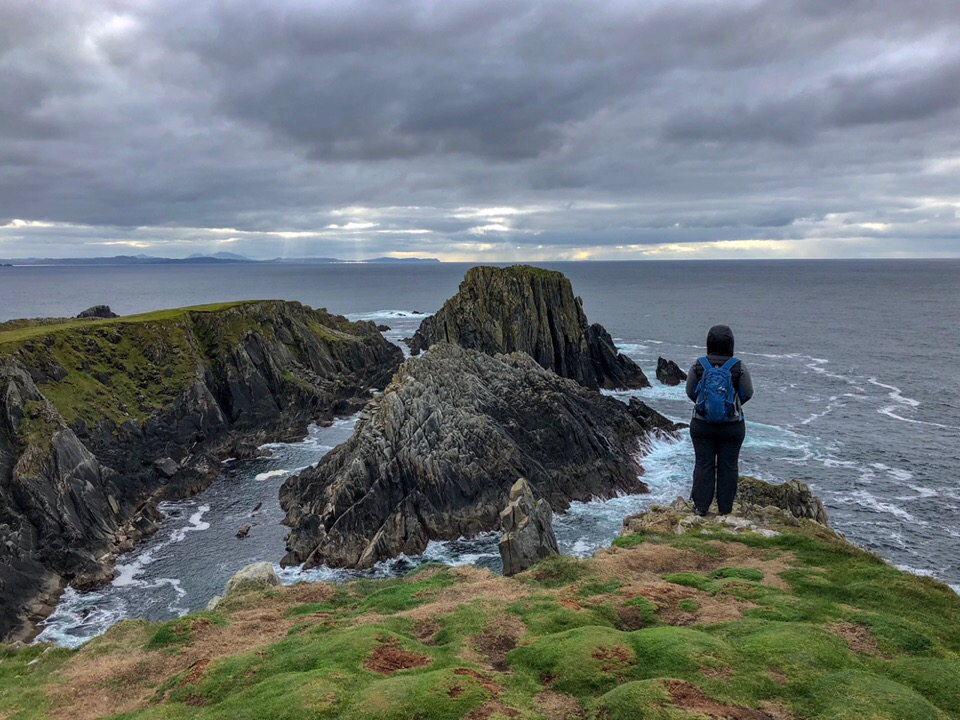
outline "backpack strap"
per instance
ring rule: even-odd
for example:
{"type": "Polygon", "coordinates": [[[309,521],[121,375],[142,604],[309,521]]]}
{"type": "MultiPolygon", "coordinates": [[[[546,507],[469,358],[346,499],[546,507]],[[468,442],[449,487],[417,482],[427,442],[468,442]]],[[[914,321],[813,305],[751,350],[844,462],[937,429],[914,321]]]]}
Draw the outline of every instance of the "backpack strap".
{"type": "Polygon", "coordinates": [[[704,371],[708,370],[712,368],[712,366],[709,361],[706,357],[700,357],[698,361],[702,367],[704,371]]]}
{"type": "Polygon", "coordinates": [[[726,361],[722,367],[724,369],[728,371],[732,370],[735,365],[741,361],[737,357],[732,357],[726,361]]]}

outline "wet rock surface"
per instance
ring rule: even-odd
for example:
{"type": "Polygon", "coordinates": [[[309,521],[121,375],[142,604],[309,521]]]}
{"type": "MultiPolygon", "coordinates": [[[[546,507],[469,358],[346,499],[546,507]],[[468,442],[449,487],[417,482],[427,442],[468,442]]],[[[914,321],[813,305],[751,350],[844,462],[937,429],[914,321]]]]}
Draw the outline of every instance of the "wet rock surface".
{"type": "Polygon", "coordinates": [[[452,539],[498,528],[503,499],[518,476],[527,478],[554,509],[565,510],[571,501],[646,491],[636,456],[651,432],[624,404],[543,369],[526,353],[492,356],[440,342],[424,356],[407,361],[387,390],[366,407],[353,437],[326,456],[318,465],[288,480],[281,489],[281,502],[291,527],[285,564],[295,564],[367,567],[385,558],[422,552],[430,539],[452,539]]]}
{"type": "Polygon", "coordinates": [[[437,342],[447,342],[488,354],[524,352],[534,358],[539,365],[588,388],[631,389],[649,387],[649,381],[634,361],[619,353],[608,332],[599,324],[589,325],[580,300],[574,296],[570,281],[561,273],[528,266],[501,268],[479,266],[468,271],[456,295],[448,300],[437,314],[425,319],[409,343],[414,356],[437,342]]]}
{"type": "Polygon", "coordinates": [[[401,351],[384,339],[372,323],[358,323],[295,303],[268,301],[225,306],[218,310],[161,312],[157,321],[103,323],[62,329],[0,344],[0,638],[25,630],[46,613],[65,585],[89,589],[113,577],[112,559],[158,528],[157,500],[188,496],[206,487],[221,470],[220,461],[235,443],[301,437],[309,423],[358,410],[370,398],[370,387],[384,387],[402,360],[401,351]]]}
{"type": "Polygon", "coordinates": [[[659,381],[665,385],[674,386],[679,385],[687,380],[687,374],[672,360],[668,360],[662,357],[658,357],[656,372],[656,376],[659,381]]]}
{"type": "Polygon", "coordinates": [[[500,520],[503,533],[499,542],[499,550],[503,565],[503,575],[512,576],[531,567],[541,560],[560,553],[552,524],[552,513],[549,503],[542,499],[537,499],[531,486],[524,478],[520,478],[511,488],[506,508],[500,513],[500,520]]]}

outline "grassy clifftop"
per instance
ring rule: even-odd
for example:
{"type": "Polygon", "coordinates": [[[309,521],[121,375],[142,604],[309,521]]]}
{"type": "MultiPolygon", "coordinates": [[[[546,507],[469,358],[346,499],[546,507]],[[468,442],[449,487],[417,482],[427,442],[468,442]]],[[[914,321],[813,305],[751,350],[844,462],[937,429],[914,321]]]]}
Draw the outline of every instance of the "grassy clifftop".
{"type": "Polygon", "coordinates": [[[169,406],[185,389],[196,383],[198,367],[210,359],[221,357],[237,347],[247,332],[274,333],[284,317],[294,316],[318,338],[327,341],[357,341],[356,337],[339,334],[337,325],[346,323],[345,319],[293,303],[278,301],[245,301],[179,308],[111,319],[68,319],[60,321],[17,321],[0,327],[0,359],[14,357],[32,370],[43,393],[69,425],[79,419],[91,425],[107,418],[118,425],[130,419],[140,422],[169,406]]]}
{"type": "Polygon", "coordinates": [[[402,579],[274,588],[229,595],[216,611],[196,614],[168,623],[124,622],[76,652],[38,648],[0,650],[0,718],[282,718],[408,720],[593,718],[597,720],[737,718],[754,720],[888,718],[897,720],[960,717],[960,598],[939,582],[902,573],[809,520],[776,527],[771,538],[753,532],[731,535],[712,525],[692,528],[685,535],[651,530],[622,537],[591,561],[556,557],[513,579],[472,568],[425,567],[402,579]]]}

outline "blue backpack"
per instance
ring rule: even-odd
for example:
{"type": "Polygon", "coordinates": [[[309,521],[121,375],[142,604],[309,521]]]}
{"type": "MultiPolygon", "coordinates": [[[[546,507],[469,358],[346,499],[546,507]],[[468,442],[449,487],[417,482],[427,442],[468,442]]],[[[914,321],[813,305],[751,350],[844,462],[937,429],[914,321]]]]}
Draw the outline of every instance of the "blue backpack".
{"type": "Polygon", "coordinates": [[[736,418],[735,389],[730,370],[739,362],[738,358],[732,357],[719,367],[713,367],[705,357],[700,357],[699,362],[703,368],[703,374],[697,388],[696,411],[707,423],[719,423],[732,421],[736,418]]]}

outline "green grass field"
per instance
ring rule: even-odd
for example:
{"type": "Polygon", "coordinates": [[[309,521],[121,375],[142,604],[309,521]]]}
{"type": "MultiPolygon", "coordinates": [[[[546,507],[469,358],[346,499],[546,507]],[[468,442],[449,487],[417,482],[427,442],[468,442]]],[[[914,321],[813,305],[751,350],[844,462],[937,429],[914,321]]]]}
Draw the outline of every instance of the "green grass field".
{"type": "Polygon", "coordinates": [[[272,588],[231,595],[216,609],[165,623],[123,622],[77,651],[8,648],[0,652],[0,718],[282,719],[403,720],[591,719],[602,720],[737,718],[780,720],[793,718],[921,720],[960,717],[960,599],[945,585],[898,571],[810,522],[771,538],[705,531],[681,536],[652,532],[623,538],[591,560],[556,557],[513,579],[472,568],[425,567],[402,579],[272,588]]]}

